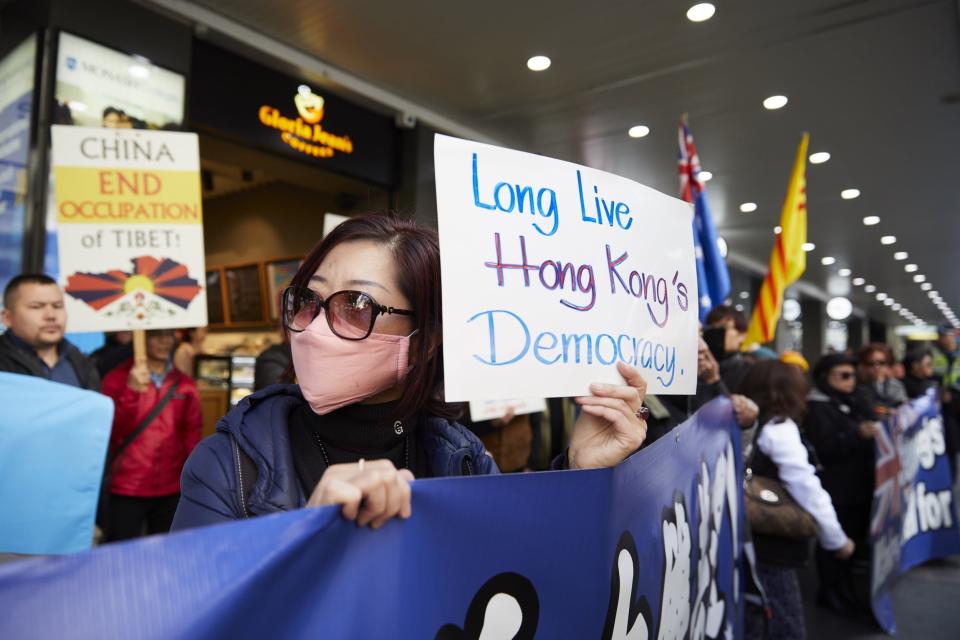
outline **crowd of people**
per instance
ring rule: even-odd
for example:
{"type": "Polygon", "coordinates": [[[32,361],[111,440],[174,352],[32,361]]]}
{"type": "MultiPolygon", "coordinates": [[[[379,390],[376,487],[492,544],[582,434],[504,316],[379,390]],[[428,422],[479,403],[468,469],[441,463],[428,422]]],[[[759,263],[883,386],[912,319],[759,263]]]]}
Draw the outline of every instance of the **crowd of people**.
{"type": "MultiPolygon", "coordinates": [[[[172,329],[147,331],[145,360],[135,360],[129,332],[110,335],[105,346],[88,359],[64,338],[66,319],[62,290],[52,278],[36,274],[17,275],[4,290],[0,369],[105,393],[115,404],[100,522],[106,542],[317,505],[339,505],[344,517],[375,529],[394,517],[411,517],[411,481],[415,478],[489,474],[537,467],[530,450],[539,440],[541,415],[527,417],[524,455],[490,454],[491,433],[501,442],[512,417],[476,424],[460,420],[464,408],[443,403],[439,248],[436,233],[393,214],[354,217],[332,231],[311,251],[283,295],[281,314],[286,342],[265,352],[257,368],[257,391],[228,413],[213,436],[200,440],[202,417],[192,364],[204,336],[198,329],[179,340],[172,329]]],[[[623,385],[594,384],[589,395],[576,398],[572,433],[550,465],[554,470],[609,467],[664,436],[713,398],[728,395],[740,428],[748,477],[779,482],[799,511],[792,522],[766,522],[762,505],[748,510],[757,560],[755,577],[769,608],[747,611],[748,637],[798,638],[805,636],[797,569],[815,556],[819,577],[818,604],[845,614],[868,606],[864,578],[870,555],[868,531],[874,480],[874,442],[879,420],[900,405],[938,386],[951,462],[957,450],[956,418],[960,397],[960,361],[953,329],[943,328],[932,348],[913,344],[898,364],[889,346],[873,342],[853,352],[823,354],[811,369],[800,353],[743,348],[748,323],[741,311],[725,304],[710,311],[699,338],[697,392],[691,396],[649,395],[639,370],[618,363],[623,385]]]]}

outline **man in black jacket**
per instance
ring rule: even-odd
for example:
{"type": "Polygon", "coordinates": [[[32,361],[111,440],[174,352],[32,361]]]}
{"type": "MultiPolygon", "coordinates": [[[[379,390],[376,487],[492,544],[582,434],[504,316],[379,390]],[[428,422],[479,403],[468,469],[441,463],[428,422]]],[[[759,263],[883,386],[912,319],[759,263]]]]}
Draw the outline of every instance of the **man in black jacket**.
{"type": "Polygon", "coordinates": [[[39,377],[89,390],[99,391],[100,380],[94,364],[64,338],[66,318],[62,291],[53,279],[43,274],[22,274],[13,278],[4,289],[2,320],[7,329],[0,337],[0,371],[39,377]]]}

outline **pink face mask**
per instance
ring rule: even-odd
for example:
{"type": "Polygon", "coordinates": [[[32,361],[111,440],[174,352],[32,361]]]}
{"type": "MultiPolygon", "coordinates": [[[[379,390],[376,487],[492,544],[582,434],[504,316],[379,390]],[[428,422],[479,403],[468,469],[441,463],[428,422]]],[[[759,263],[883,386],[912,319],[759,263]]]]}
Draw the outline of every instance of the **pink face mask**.
{"type": "Polygon", "coordinates": [[[302,393],[315,413],[325,415],[337,409],[370,397],[397,385],[403,381],[409,369],[408,355],[411,336],[400,336],[372,333],[366,339],[357,341],[345,340],[332,333],[323,312],[304,331],[292,334],[291,345],[293,364],[302,393]]]}

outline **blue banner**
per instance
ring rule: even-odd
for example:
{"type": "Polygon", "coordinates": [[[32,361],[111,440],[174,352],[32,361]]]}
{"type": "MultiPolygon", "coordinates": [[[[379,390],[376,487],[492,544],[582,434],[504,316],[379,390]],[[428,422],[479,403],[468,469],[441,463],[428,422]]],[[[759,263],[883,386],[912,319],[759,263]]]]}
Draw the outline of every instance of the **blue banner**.
{"type": "Polygon", "coordinates": [[[115,545],[67,557],[24,561],[0,567],[0,637],[197,638],[219,637],[438,638],[742,638],[743,614],[743,518],[739,434],[728,399],[721,398],[706,406],[690,420],[614,469],[414,481],[412,518],[392,521],[379,530],[359,529],[332,507],[302,510],[115,545]]]}
{"type": "Polygon", "coordinates": [[[911,568],[932,559],[960,553],[960,537],[953,500],[952,480],[946,453],[944,430],[936,390],[930,390],[927,396],[919,398],[902,407],[885,420],[876,441],[876,483],[871,522],[871,540],[873,548],[872,589],[873,608],[876,619],[883,629],[892,634],[896,629],[889,591],[896,579],[911,568]]]}
{"type": "Polygon", "coordinates": [[[64,554],[89,549],[93,544],[94,519],[114,409],[111,399],[101,394],[36,377],[0,372],[0,509],[0,553],[43,554],[64,554]]]}

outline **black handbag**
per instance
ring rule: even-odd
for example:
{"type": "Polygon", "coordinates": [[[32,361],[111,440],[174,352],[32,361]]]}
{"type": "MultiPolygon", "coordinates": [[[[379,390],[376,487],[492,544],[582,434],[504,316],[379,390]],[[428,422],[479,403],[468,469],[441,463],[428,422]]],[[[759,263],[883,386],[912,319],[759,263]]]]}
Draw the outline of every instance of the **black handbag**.
{"type": "Polygon", "coordinates": [[[101,483],[96,516],[96,523],[103,529],[109,508],[109,487],[113,465],[125,450],[153,421],[160,413],[172,398],[177,388],[177,384],[171,384],[167,391],[135,428],[107,458],[101,483]]]}
{"type": "Polygon", "coordinates": [[[779,480],[754,474],[752,468],[758,449],[757,441],[762,426],[757,430],[749,460],[745,466],[744,491],[746,515],[753,533],[791,539],[806,539],[815,536],[817,532],[816,523],[812,516],[797,503],[779,480]]]}

